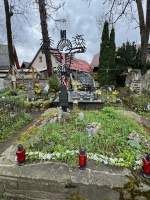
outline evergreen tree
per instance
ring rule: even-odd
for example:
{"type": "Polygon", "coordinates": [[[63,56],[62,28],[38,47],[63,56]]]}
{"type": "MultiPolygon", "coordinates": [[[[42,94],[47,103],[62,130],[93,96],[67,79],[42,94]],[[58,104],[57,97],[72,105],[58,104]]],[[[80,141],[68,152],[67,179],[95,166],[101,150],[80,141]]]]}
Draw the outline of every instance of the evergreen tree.
{"type": "Polygon", "coordinates": [[[115,31],[113,27],[111,30],[110,36],[109,47],[108,66],[109,69],[113,69],[113,70],[109,70],[108,73],[108,77],[109,75],[108,80],[109,80],[108,83],[110,85],[116,85],[116,80],[115,82],[116,76],[116,71],[114,69],[116,68],[116,62],[115,60],[116,56],[116,52],[115,37],[115,31]]]}
{"type": "Polygon", "coordinates": [[[138,49],[137,50],[135,42],[130,43],[128,40],[125,44],[124,42],[123,45],[118,49],[116,58],[117,68],[117,84],[121,85],[119,84],[121,83],[123,87],[125,81],[124,77],[119,75],[121,74],[130,67],[134,68],[141,69],[143,68],[144,64],[142,60],[142,53],[140,48],[138,49]]]}
{"type": "Polygon", "coordinates": [[[102,34],[100,49],[99,65],[98,70],[98,81],[100,86],[105,85],[106,83],[106,70],[102,70],[105,69],[108,67],[108,63],[109,47],[109,31],[108,24],[107,20],[104,24],[104,26],[102,34]]]}

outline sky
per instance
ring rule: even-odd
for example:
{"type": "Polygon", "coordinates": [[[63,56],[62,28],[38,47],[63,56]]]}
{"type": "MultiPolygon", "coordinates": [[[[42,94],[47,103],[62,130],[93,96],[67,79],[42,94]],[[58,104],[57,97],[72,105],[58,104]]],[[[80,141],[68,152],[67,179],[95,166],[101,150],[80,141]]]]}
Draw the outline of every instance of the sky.
{"type": "MultiPolygon", "coordinates": [[[[86,61],[90,64],[94,55],[100,52],[101,34],[98,24],[95,17],[100,17],[100,14],[107,12],[103,7],[102,2],[103,4],[104,0],[93,0],[90,6],[83,0],[66,0],[65,10],[58,15],[62,16],[69,15],[69,23],[60,26],[54,31],[52,31],[53,24],[52,21],[48,21],[49,34],[51,38],[55,41],[52,47],[55,48],[57,47],[57,44],[60,39],[60,30],[66,30],[67,34],[67,38],[72,42],[76,34],[82,35],[85,41],[86,51],[85,53],[76,54],[75,57],[86,61]]],[[[26,62],[31,62],[40,47],[41,41],[42,36],[40,28],[40,22],[39,15],[37,9],[30,17],[29,21],[33,21],[31,28],[26,22],[22,21],[23,24],[21,29],[23,30],[21,37],[23,42],[20,43],[14,42],[18,56],[20,66],[24,60],[26,62]]],[[[125,23],[121,21],[118,21],[115,27],[115,37],[116,47],[120,46],[127,41],[133,42],[134,40],[138,44],[140,44],[140,36],[138,27],[135,29],[136,26],[135,23],[130,25],[128,28],[125,23]]],[[[18,32],[20,30],[17,28],[18,32]]]]}

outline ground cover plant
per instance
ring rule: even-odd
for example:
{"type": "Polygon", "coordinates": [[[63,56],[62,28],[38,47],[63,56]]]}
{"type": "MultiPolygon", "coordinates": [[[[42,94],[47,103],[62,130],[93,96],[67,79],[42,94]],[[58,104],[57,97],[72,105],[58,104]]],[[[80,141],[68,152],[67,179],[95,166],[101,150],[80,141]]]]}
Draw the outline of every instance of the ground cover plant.
{"type": "MultiPolygon", "coordinates": [[[[27,151],[27,158],[31,161],[39,160],[46,161],[46,160],[66,162],[69,166],[74,167],[78,167],[78,153],[83,146],[86,150],[88,155],[88,159],[93,159],[97,163],[103,162],[103,163],[112,165],[119,166],[131,167],[135,169],[141,165],[141,161],[144,156],[149,152],[150,146],[150,140],[146,132],[132,119],[118,112],[111,107],[105,107],[100,111],[96,110],[84,111],[84,120],[80,120],[78,117],[80,110],[71,111],[66,120],[61,122],[51,123],[47,122],[45,126],[36,133],[36,137],[31,141],[27,141],[23,144],[27,151]],[[98,133],[94,135],[91,141],[86,132],[86,127],[88,123],[92,123],[94,122],[99,125],[98,133]]],[[[57,110],[53,111],[53,117],[57,115],[57,110]]]]}
{"type": "Polygon", "coordinates": [[[19,117],[17,121],[13,121],[15,122],[13,124],[5,125],[1,126],[0,131],[0,145],[4,142],[11,138],[14,135],[18,133],[21,128],[22,128],[31,121],[32,117],[29,114],[25,113],[22,115],[21,115],[20,119],[19,117]]]}

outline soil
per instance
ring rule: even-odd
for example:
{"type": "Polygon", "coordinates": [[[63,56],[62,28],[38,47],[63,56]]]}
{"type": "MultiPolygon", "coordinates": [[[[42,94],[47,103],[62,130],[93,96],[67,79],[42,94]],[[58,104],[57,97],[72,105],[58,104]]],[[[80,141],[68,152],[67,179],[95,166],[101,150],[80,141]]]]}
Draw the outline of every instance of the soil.
{"type": "Polygon", "coordinates": [[[13,143],[15,141],[20,138],[21,134],[24,132],[30,127],[34,124],[35,124],[38,119],[40,118],[41,114],[42,113],[28,113],[32,116],[32,120],[19,131],[18,131],[19,133],[15,135],[7,141],[0,145],[0,154],[1,154],[10,147],[13,143]]]}

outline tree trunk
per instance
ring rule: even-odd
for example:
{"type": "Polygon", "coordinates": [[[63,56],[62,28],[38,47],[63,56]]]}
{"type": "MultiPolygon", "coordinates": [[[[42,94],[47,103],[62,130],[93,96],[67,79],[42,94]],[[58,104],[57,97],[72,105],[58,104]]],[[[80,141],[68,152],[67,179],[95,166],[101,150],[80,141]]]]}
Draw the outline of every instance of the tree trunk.
{"type": "Polygon", "coordinates": [[[49,37],[48,34],[48,28],[46,18],[47,20],[46,11],[45,4],[45,0],[40,0],[38,1],[39,7],[40,18],[41,24],[42,35],[43,41],[43,45],[45,49],[45,55],[47,68],[47,72],[49,77],[52,76],[53,76],[53,70],[52,65],[51,54],[49,53],[50,43],[49,37]]]}
{"type": "MultiPolygon", "coordinates": [[[[147,58],[147,48],[149,39],[150,25],[150,1],[148,0],[147,1],[146,15],[146,19],[144,22],[144,14],[142,5],[142,1],[140,0],[136,0],[137,7],[138,11],[139,20],[140,28],[141,42],[142,58],[144,62],[144,64],[147,58]]],[[[144,74],[146,70],[146,65],[144,65],[143,72],[144,74]]]]}
{"type": "MultiPolygon", "coordinates": [[[[11,70],[12,66],[15,66],[14,57],[13,44],[12,37],[11,22],[11,17],[13,14],[12,12],[11,14],[9,7],[8,0],[4,0],[5,11],[6,19],[6,24],[7,34],[8,50],[10,64],[10,68],[11,70]]],[[[16,87],[16,81],[12,81],[13,85],[13,88],[15,91],[16,87]]],[[[12,74],[14,77],[15,79],[15,73],[13,69],[12,70],[12,74]]]]}

